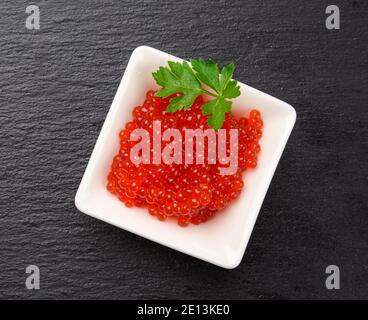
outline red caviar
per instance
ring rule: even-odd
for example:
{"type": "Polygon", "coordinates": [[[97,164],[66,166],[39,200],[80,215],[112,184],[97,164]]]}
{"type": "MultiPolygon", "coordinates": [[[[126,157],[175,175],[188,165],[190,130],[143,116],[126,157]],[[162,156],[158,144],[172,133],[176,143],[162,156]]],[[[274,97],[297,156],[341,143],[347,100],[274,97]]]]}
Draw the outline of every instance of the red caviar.
{"type": "Polygon", "coordinates": [[[108,175],[107,189],[121,200],[128,207],[147,207],[149,213],[162,221],[170,217],[174,218],[180,226],[186,226],[191,223],[196,225],[205,222],[238,197],[243,187],[242,173],[247,169],[256,168],[260,146],[258,142],[262,135],[262,128],[263,124],[260,112],[256,110],[251,110],[248,118],[243,117],[237,118],[228,112],[222,129],[238,129],[238,168],[235,174],[229,175],[221,175],[218,168],[222,166],[217,160],[216,164],[209,164],[205,159],[204,164],[148,164],[135,165],[130,159],[130,149],[138,142],[130,140],[130,133],[138,127],[147,130],[152,138],[153,120],[161,120],[161,131],[171,128],[178,129],[183,135],[186,129],[208,129],[207,118],[200,110],[204,102],[202,96],[198,97],[190,109],[173,113],[166,113],[170,98],[159,98],[154,96],[154,91],[149,90],[143,105],[135,107],[132,112],[133,118],[120,133],[120,151],[113,159],[110,171],[108,175]]]}

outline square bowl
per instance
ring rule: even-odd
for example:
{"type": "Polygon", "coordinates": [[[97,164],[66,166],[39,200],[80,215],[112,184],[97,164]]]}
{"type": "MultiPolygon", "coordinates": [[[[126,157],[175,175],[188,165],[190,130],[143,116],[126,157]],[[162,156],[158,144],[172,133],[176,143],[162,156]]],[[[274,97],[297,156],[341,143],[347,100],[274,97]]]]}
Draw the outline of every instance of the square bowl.
{"type": "Polygon", "coordinates": [[[278,99],[239,82],[241,94],[233,103],[233,113],[246,116],[251,108],[257,108],[261,113],[264,124],[263,135],[260,141],[261,149],[259,156],[257,168],[244,173],[245,187],[236,201],[212,219],[201,225],[190,225],[185,228],[181,228],[173,221],[162,222],[148,214],[145,208],[128,208],[115,196],[109,193],[106,188],[107,176],[112,159],[119,149],[119,141],[118,136],[125,123],[131,119],[131,112],[134,107],[143,103],[143,98],[148,90],[158,88],[151,74],[161,66],[166,65],[169,60],[182,61],[181,59],[150,47],[142,46],[135,49],[132,54],[97,141],[75,197],[75,205],[81,212],[171,248],[224,268],[232,269],[240,264],[264,198],[282,153],[296,120],[296,113],[293,107],[278,99]]]}

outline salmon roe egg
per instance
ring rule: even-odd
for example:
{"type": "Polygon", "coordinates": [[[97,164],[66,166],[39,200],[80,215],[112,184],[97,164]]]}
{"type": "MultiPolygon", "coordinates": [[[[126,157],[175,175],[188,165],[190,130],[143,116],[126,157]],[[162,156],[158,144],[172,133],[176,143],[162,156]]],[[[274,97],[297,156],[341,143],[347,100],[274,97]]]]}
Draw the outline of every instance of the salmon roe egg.
{"type": "MultiPolygon", "coordinates": [[[[262,136],[263,123],[260,112],[254,109],[250,111],[249,116],[238,118],[227,112],[222,129],[238,129],[238,166],[235,174],[221,175],[219,171],[221,165],[217,159],[215,164],[208,164],[207,152],[204,153],[204,164],[174,164],[167,165],[163,162],[159,164],[143,164],[135,165],[130,159],[130,150],[138,141],[130,141],[130,135],[137,127],[149,131],[152,143],[153,121],[161,120],[161,131],[171,128],[178,129],[184,138],[186,129],[209,129],[207,122],[208,117],[202,114],[201,108],[205,101],[202,96],[198,97],[190,109],[169,113],[165,113],[171,98],[177,96],[178,94],[165,98],[154,97],[155,90],[148,90],[143,105],[134,107],[132,114],[132,120],[125,124],[119,135],[120,143],[120,150],[112,160],[111,167],[107,177],[107,190],[114,195],[128,207],[146,207],[149,214],[162,221],[169,219],[175,219],[180,226],[184,227],[190,224],[198,225],[207,221],[237,198],[244,187],[242,172],[257,167],[257,160],[261,149],[259,142],[262,136]]],[[[162,142],[161,148],[165,148],[165,142],[162,142]]],[[[150,146],[151,156],[153,147],[151,142],[150,146]]],[[[183,150],[185,150],[185,142],[183,138],[183,150]]],[[[226,149],[229,153],[229,142],[226,149]]]]}

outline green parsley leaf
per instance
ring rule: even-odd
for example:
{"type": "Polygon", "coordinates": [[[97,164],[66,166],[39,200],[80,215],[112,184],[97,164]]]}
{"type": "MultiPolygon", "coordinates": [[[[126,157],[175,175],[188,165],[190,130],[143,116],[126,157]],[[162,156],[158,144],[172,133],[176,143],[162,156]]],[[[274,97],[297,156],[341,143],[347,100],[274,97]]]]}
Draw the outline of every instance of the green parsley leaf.
{"type": "Polygon", "coordinates": [[[172,112],[179,110],[188,108],[192,105],[194,101],[202,92],[200,83],[194,75],[192,70],[187,62],[182,63],[169,61],[169,68],[165,67],[160,67],[158,71],[154,72],[153,76],[156,81],[156,83],[163,87],[163,88],[155,93],[156,96],[165,98],[175,93],[183,93],[182,96],[171,99],[169,107],[167,111],[172,112]]]}
{"type": "Polygon", "coordinates": [[[236,81],[234,80],[230,80],[227,84],[222,93],[222,96],[223,98],[232,99],[237,97],[240,96],[240,88],[236,81]]]}
{"type": "Polygon", "coordinates": [[[216,64],[210,59],[206,62],[206,61],[202,59],[197,59],[199,60],[192,59],[191,62],[192,68],[196,71],[196,75],[199,80],[211,88],[220,95],[221,89],[220,85],[219,72],[218,65],[216,64]]]}
{"type": "Polygon", "coordinates": [[[168,107],[165,112],[176,112],[176,111],[184,109],[185,110],[190,108],[193,104],[195,100],[198,96],[200,94],[194,93],[187,93],[189,94],[182,95],[171,99],[168,107]]]}
{"type": "Polygon", "coordinates": [[[201,94],[206,94],[215,98],[202,106],[202,114],[209,115],[208,122],[209,126],[217,130],[221,128],[227,112],[231,112],[231,108],[232,102],[226,99],[232,99],[240,96],[240,88],[236,81],[232,79],[235,68],[234,64],[231,63],[222,68],[221,73],[217,64],[210,59],[206,61],[203,59],[191,59],[191,66],[186,62],[183,63],[170,61],[168,63],[169,67],[160,67],[153,75],[156,82],[162,88],[155,93],[156,96],[165,98],[175,93],[180,93],[182,95],[172,98],[166,112],[175,112],[179,110],[185,110],[191,107],[197,97],[201,94]],[[213,90],[213,92],[209,91],[202,87],[202,84],[213,90]]]}
{"type": "Polygon", "coordinates": [[[220,83],[221,81],[221,92],[224,90],[231,78],[234,72],[235,67],[234,64],[231,63],[227,65],[221,70],[221,78],[220,83]]]}
{"type": "Polygon", "coordinates": [[[208,119],[208,125],[216,130],[220,129],[225,119],[225,115],[227,112],[231,112],[231,108],[232,102],[224,99],[225,98],[219,97],[208,102],[202,106],[202,112],[205,116],[206,115],[212,114],[211,115],[208,119]]]}

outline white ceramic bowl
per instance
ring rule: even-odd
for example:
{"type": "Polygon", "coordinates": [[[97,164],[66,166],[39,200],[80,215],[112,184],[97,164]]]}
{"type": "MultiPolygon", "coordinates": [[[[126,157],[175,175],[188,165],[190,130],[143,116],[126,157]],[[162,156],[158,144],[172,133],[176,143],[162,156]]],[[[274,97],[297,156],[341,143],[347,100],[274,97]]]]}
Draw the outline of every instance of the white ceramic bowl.
{"type": "Polygon", "coordinates": [[[170,60],[183,61],[179,58],[149,47],[143,46],[135,49],[132,54],[93,151],[75,198],[75,205],[81,212],[166,246],[224,268],[235,268],[241,261],[267,190],[296,119],[296,112],[292,106],[271,96],[239,82],[241,89],[241,96],[233,101],[233,111],[237,114],[247,115],[251,108],[257,108],[261,112],[264,123],[264,131],[260,142],[261,150],[257,168],[244,174],[245,186],[239,198],[221,213],[217,214],[214,219],[199,225],[190,225],[184,228],[180,227],[173,221],[162,222],[148,214],[146,208],[128,208],[120,201],[106,190],[106,179],[112,159],[119,149],[119,132],[127,121],[131,120],[131,112],[134,107],[142,103],[147,90],[158,88],[151,75],[159,66],[164,65],[170,60]]]}

